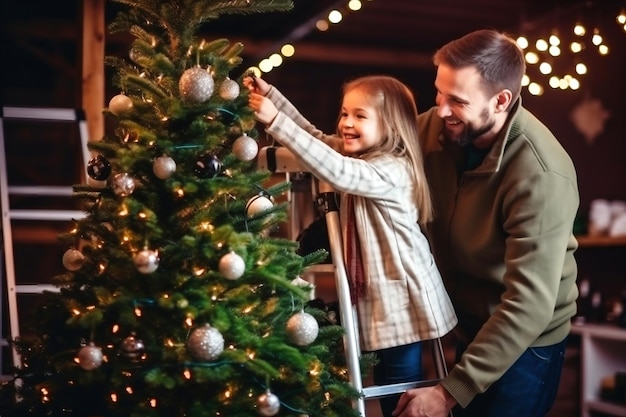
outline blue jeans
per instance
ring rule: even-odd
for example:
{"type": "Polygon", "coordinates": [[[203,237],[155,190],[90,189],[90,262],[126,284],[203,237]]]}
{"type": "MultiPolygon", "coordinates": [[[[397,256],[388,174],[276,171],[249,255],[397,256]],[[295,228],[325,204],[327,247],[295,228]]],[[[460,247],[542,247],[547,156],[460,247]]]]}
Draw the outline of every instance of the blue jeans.
{"type": "MultiPolygon", "coordinates": [[[[373,368],[373,380],[375,385],[385,385],[404,382],[418,381],[422,379],[422,344],[419,342],[381,350],[375,352],[379,361],[373,368]]],[[[400,397],[401,393],[385,397],[379,400],[384,417],[391,417],[391,413],[395,408],[400,397]]]]}
{"type": "Polygon", "coordinates": [[[457,406],[453,411],[454,417],[544,417],[551,408],[556,396],[560,379],[566,345],[566,339],[561,342],[551,346],[528,348],[503,376],[483,393],[476,396],[472,402],[464,410],[457,406]]]}

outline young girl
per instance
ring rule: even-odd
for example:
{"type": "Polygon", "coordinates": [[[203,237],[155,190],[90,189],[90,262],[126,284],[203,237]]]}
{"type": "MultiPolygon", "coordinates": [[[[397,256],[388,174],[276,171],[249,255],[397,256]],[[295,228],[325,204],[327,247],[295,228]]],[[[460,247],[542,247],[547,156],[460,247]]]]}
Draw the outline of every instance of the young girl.
{"type": "MultiPolygon", "coordinates": [[[[251,90],[249,104],[256,113],[257,120],[266,125],[266,132],[291,151],[313,175],[329,184],[341,194],[340,217],[347,269],[358,317],[361,350],[376,352],[379,359],[373,373],[375,385],[421,380],[421,341],[442,337],[456,325],[457,319],[430,250],[429,244],[419,226],[432,219],[432,207],[417,136],[417,112],[413,95],[407,86],[391,76],[368,76],[353,80],[345,85],[336,136],[325,135],[308,122],[278,90],[261,79],[246,78],[244,82],[251,90]],[[357,234],[350,232],[352,218],[357,234]]],[[[399,395],[381,399],[383,414],[390,417],[398,399],[399,395]]]]}

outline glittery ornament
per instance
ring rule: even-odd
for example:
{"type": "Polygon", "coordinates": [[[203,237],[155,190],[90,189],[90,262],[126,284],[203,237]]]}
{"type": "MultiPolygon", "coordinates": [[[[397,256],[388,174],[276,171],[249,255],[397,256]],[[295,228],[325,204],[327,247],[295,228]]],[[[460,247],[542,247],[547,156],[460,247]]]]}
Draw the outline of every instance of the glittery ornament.
{"type": "Polygon", "coordinates": [[[213,178],[218,175],[222,168],[221,162],[217,156],[213,154],[209,153],[205,153],[199,157],[195,165],[194,170],[197,176],[201,178],[213,178]]]}
{"type": "Polygon", "coordinates": [[[176,163],[171,157],[164,155],[156,158],[153,164],[153,171],[156,177],[162,179],[166,179],[170,177],[176,170],[176,163]]]}
{"type": "Polygon", "coordinates": [[[195,360],[202,361],[211,361],[217,359],[224,349],[224,338],[218,329],[212,327],[208,324],[206,324],[193,330],[188,339],[187,344],[188,351],[195,360]]]}
{"type": "Polygon", "coordinates": [[[179,89],[182,96],[185,101],[200,103],[207,101],[212,95],[214,88],[214,82],[213,78],[209,72],[198,66],[193,68],[186,70],[181,77],[179,81],[179,89]]]}
{"type": "Polygon", "coordinates": [[[130,335],[123,340],[120,346],[120,351],[122,355],[134,362],[145,359],[145,346],[142,340],[135,337],[135,335],[130,335]]]}
{"type": "Polygon", "coordinates": [[[266,417],[270,417],[275,415],[279,412],[280,408],[280,402],[279,398],[268,389],[265,393],[261,394],[257,399],[256,407],[259,414],[266,417]]]}
{"type": "Polygon", "coordinates": [[[239,84],[235,81],[231,80],[230,78],[226,78],[220,85],[219,93],[220,97],[226,100],[233,100],[239,96],[240,90],[239,84]]]}
{"type": "Polygon", "coordinates": [[[73,248],[69,248],[64,254],[62,258],[62,263],[65,268],[70,271],[76,271],[81,268],[85,261],[85,257],[82,252],[73,248]]]}
{"type": "Polygon", "coordinates": [[[133,105],[132,100],[127,96],[123,94],[118,94],[111,98],[109,105],[109,110],[115,115],[119,116],[124,114],[128,112],[132,109],[133,105]]]}
{"type": "Polygon", "coordinates": [[[245,271],[245,263],[242,257],[232,251],[222,257],[219,262],[219,270],[222,275],[231,280],[235,280],[241,277],[245,271]]]}
{"type": "Polygon", "coordinates": [[[133,193],[135,188],[135,182],[133,178],[129,174],[125,173],[119,173],[114,176],[111,182],[111,186],[113,190],[116,195],[121,197],[125,197],[133,193]]]}
{"type": "Polygon", "coordinates": [[[93,370],[99,367],[102,363],[103,359],[103,355],[101,349],[95,346],[93,342],[92,342],[87,345],[81,348],[78,353],[78,360],[79,366],[83,369],[88,371],[93,370]]]}
{"type": "Polygon", "coordinates": [[[158,268],[159,262],[158,252],[148,249],[144,248],[134,256],[133,261],[135,268],[141,273],[145,274],[149,274],[153,272],[158,268]]]}
{"type": "Polygon", "coordinates": [[[98,154],[92,158],[88,161],[87,170],[89,177],[95,180],[102,181],[107,179],[111,173],[111,165],[109,161],[102,155],[98,154]]]}
{"type": "Polygon", "coordinates": [[[313,342],[317,338],[319,331],[319,325],[313,316],[303,311],[295,314],[287,321],[286,328],[289,339],[295,344],[299,346],[305,346],[313,342]]]}
{"type": "Polygon", "coordinates": [[[273,203],[270,199],[263,195],[256,195],[250,199],[246,205],[246,211],[248,216],[252,217],[257,215],[268,210],[273,207],[273,203]]]}
{"type": "Polygon", "coordinates": [[[254,139],[245,134],[242,135],[234,141],[232,150],[234,154],[239,160],[244,161],[251,161],[257,156],[258,152],[258,143],[254,139]]]}

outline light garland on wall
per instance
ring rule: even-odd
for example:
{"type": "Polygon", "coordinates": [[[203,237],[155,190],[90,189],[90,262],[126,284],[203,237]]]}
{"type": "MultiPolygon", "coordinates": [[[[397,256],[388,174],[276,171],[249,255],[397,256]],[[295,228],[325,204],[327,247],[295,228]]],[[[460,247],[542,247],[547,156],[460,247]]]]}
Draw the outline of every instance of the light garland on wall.
{"type": "MultiPolygon", "coordinates": [[[[327,10],[314,19],[310,20],[307,24],[312,26],[308,30],[314,29],[320,32],[326,32],[334,25],[340,24],[349,13],[353,13],[361,10],[365,1],[370,2],[374,0],[348,0],[343,7],[334,7],[327,10]]],[[[293,57],[296,53],[296,48],[292,43],[286,42],[276,51],[260,61],[257,66],[250,67],[247,71],[253,71],[258,77],[263,73],[268,73],[283,64],[284,60],[293,57]]],[[[301,30],[297,32],[305,32],[301,30]]]]}
{"type": "MultiPolygon", "coordinates": [[[[588,62],[594,59],[589,53],[603,57],[609,54],[610,48],[600,28],[602,21],[598,11],[595,25],[586,24],[580,14],[571,26],[565,25],[566,29],[561,33],[557,27],[553,27],[549,33],[541,33],[533,43],[527,36],[522,35],[517,38],[517,43],[524,51],[525,60],[527,65],[527,72],[522,81],[522,85],[526,88],[530,94],[538,96],[544,93],[544,84],[546,80],[549,87],[556,90],[576,90],[580,89],[582,81],[589,71],[588,62]]],[[[626,34],[626,11],[622,8],[614,19],[623,29],[626,34]]],[[[593,6],[586,2],[585,6],[593,6]]]]}

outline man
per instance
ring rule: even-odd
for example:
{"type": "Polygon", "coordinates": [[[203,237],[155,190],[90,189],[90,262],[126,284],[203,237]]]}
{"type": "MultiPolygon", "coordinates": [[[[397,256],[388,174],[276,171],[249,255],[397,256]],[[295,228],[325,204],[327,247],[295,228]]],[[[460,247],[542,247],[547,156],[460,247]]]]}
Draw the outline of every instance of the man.
{"type": "Polygon", "coordinates": [[[511,38],[492,30],[479,30],[447,44],[435,53],[437,106],[420,115],[418,122],[427,175],[432,191],[436,217],[429,230],[434,252],[459,319],[459,358],[448,375],[436,386],[406,391],[393,413],[399,417],[444,417],[454,408],[454,416],[499,417],[538,417],[547,414],[556,396],[571,317],[575,314],[577,296],[575,250],[577,246],[572,230],[579,203],[576,174],[572,161],[548,128],[522,106],[520,92],[525,66],[522,52],[511,38]]]}

